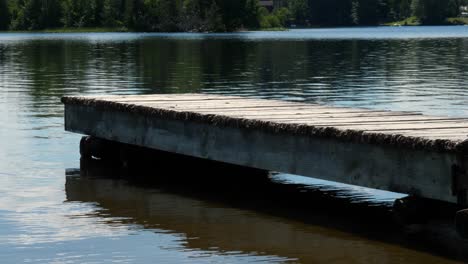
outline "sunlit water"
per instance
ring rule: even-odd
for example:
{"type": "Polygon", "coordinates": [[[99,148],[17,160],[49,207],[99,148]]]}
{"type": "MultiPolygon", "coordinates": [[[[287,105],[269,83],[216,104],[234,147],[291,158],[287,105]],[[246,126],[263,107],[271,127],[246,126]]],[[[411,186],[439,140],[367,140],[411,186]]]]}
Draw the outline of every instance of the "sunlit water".
{"type": "Polygon", "coordinates": [[[229,181],[208,189],[181,182],[175,186],[162,184],[147,186],[122,180],[79,177],[78,135],[63,132],[63,107],[59,102],[62,95],[95,94],[133,94],[194,92],[227,94],[379,109],[410,110],[431,114],[466,117],[468,113],[468,27],[416,27],[412,28],[368,28],[295,30],[287,32],[257,32],[224,34],[0,34],[0,263],[171,263],[332,262],[341,263],[396,262],[431,263],[450,262],[447,258],[437,257],[433,251],[401,238],[392,241],[382,238],[391,234],[383,225],[368,230],[355,219],[349,219],[342,215],[329,216],[327,210],[315,214],[310,206],[319,194],[351,199],[348,203],[366,203],[365,207],[387,207],[399,195],[366,190],[288,175],[275,175],[269,182],[246,190],[242,183],[233,188],[229,181]],[[283,206],[275,207],[282,202],[268,203],[264,201],[282,196],[283,206]]]}

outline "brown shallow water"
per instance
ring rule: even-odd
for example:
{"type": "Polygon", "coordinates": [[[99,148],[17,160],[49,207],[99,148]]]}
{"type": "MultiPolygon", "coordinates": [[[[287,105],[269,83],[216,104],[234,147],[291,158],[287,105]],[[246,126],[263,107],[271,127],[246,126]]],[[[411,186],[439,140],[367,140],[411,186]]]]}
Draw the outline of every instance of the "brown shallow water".
{"type": "Polygon", "coordinates": [[[193,92],[218,93],[384,109],[421,111],[425,113],[458,116],[468,116],[467,98],[468,30],[464,27],[429,27],[408,29],[378,28],[313,30],[267,33],[216,34],[0,34],[0,263],[247,263],[256,262],[279,263],[447,263],[466,260],[467,245],[457,239],[450,227],[450,219],[404,230],[394,225],[389,208],[393,200],[402,195],[347,186],[295,176],[280,174],[256,181],[222,177],[215,179],[191,174],[177,175],[166,171],[159,181],[157,166],[147,177],[151,182],[109,178],[107,169],[93,171],[84,177],[78,154],[79,136],[63,132],[63,108],[58,99],[64,95],[89,94],[133,94],[193,92]]]}

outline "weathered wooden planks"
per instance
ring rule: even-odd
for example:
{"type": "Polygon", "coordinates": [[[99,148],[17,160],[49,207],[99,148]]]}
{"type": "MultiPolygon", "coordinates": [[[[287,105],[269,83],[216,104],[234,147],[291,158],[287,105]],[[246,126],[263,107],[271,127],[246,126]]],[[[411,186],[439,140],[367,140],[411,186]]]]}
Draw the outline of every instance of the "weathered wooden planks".
{"type": "Polygon", "coordinates": [[[246,119],[285,124],[293,124],[320,127],[331,127],[341,130],[353,130],[387,134],[392,133],[412,137],[428,138],[432,140],[440,139],[445,140],[461,141],[468,138],[468,118],[462,118],[426,116],[413,112],[389,111],[382,111],[341,107],[334,107],[312,104],[250,98],[234,96],[195,94],[183,94],[179,95],[132,95],[89,97],[92,99],[107,102],[118,103],[160,109],[177,112],[192,112],[204,115],[215,115],[241,119],[246,119]]]}

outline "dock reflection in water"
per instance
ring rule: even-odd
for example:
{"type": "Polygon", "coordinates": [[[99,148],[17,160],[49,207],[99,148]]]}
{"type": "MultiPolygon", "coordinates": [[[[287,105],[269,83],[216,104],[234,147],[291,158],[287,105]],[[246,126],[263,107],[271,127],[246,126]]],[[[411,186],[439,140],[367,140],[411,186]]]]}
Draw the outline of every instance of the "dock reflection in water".
{"type": "Polygon", "coordinates": [[[327,263],[451,263],[447,258],[463,259],[465,244],[459,242],[453,231],[444,229],[444,224],[428,233],[419,227],[417,232],[404,232],[392,221],[391,208],[392,194],[384,194],[377,198],[375,192],[367,194],[352,188],[337,190],[336,184],[330,189],[322,181],[313,181],[314,185],[297,183],[310,180],[295,176],[279,174],[248,181],[248,176],[225,179],[220,174],[217,179],[200,175],[158,175],[157,171],[144,175],[140,172],[127,172],[127,177],[122,178],[119,171],[82,161],[81,170],[67,170],[66,192],[67,202],[92,203],[99,206],[89,217],[98,218],[110,225],[123,225],[151,231],[176,235],[183,240],[181,251],[201,251],[207,254],[259,256],[259,260],[270,262],[327,263]]]}

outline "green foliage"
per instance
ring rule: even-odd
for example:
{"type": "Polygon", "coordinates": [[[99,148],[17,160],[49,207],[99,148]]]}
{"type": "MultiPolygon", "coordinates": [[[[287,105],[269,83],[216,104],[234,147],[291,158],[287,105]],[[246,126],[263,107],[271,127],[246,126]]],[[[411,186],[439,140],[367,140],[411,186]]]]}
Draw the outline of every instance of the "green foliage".
{"type": "Polygon", "coordinates": [[[75,27],[79,28],[86,27],[91,27],[100,26],[101,15],[98,13],[103,11],[98,8],[103,5],[99,5],[99,0],[62,0],[62,11],[63,13],[61,21],[65,27],[75,27]]]}
{"type": "Polygon", "coordinates": [[[34,30],[49,27],[55,27],[60,25],[61,14],[62,10],[59,0],[19,0],[17,1],[11,1],[9,5],[10,11],[12,15],[11,28],[16,29],[30,30],[34,30]]]}
{"type": "Polygon", "coordinates": [[[273,14],[275,16],[276,16],[279,21],[279,24],[282,26],[286,26],[289,22],[292,16],[290,10],[284,7],[282,7],[280,8],[275,10],[273,14]]]}
{"type": "Polygon", "coordinates": [[[417,17],[423,24],[440,24],[445,22],[449,14],[449,1],[443,0],[445,1],[435,0],[413,0],[412,5],[413,15],[417,17]]]}
{"type": "Polygon", "coordinates": [[[399,5],[395,6],[396,9],[399,8],[398,18],[396,19],[402,19],[411,17],[412,14],[411,9],[411,0],[400,0],[400,1],[399,5]]]}
{"type": "Polygon", "coordinates": [[[393,21],[410,21],[414,25],[413,15],[421,24],[443,24],[454,20],[447,21],[448,17],[457,17],[460,13],[460,5],[468,5],[468,0],[274,0],[276,7],[272,10],[261,7],[258,0],[0,0],[0,29],[4,30],[8,28],[16,30],[41,30],[49,28],[89,28],[104,27],[122,30],[147,31],[186,31],[205,32],[232,31],[244,28],[282,28],[292,24],[302,26],[338,26],[387,24],[393,21]]]}
{"type": "Polygon", "coordinates": [[[353,1],[352,4],[351,13],[351,17],[352,23],[356,25],[360,24],[360,2],[358,1],[353,1]]]}
{"type": "Polygon", "coordinates": [[[418,18],[414,16],[413,16],[406,18],[402,20],[397,21],[393,21],[386,23],[385,24],[385,25],[392,26],[416,26],[421,25],[421,24],[418,18]]]}
{"type": "Polygon", "coordinates": [[[122,27],[123,25],[123,14],[122,9],[124,2],[123,0],[104,0],[103,11],[103,25],[107,27],[122,27]]]}
{"type": "Polygon", "coordinates": [[[308,19],[310,16],[309,6],[307,0],[289,0],[288,3],[288,8],[290,11],[292,18],[293,16],[294,22],[295,24],[304,25],[308,24],[308,19]]]}
{"type": "Polygon", "coordinates": [[[246,5],[247,0],[214,0],[220,8],[220,13],[223,19],[223,23],[226,28],[226,30],[231,31],[235,30],[243,26],[246,5]]]}
{"type": "Polygon", "coordinates": [[[457,0],[448,0],[447,9],[447,13],[445,14],[449,17],[455,17],[459,15],[460,13],[460,9],[461,3],[457,0]]]}
{"type": "Polygon", "coordinates": [[[7,0],[0,0],[0,30],[5,30],[9,28],[11,16],[10,18],[10,12],[8,7],[7,0]]]}
{"type": "Polygon", "coordinates": [[[261,7],[258,12],[260,21],[260,28],[266,29],[270,29],[274,28],[276,29],[283,28],[287,25],[288,25],[290,21],[292,16],[290,11],[288,8],[284,7],[279,8],[270,13],[266,8],[262,7],[261,7]]]}
{"type": "Polygon", "coordinates": [[[207,27],[209,31],[217,32],[221,32],[226,31],[226,27],[220,14],[221,11],[219,7],[215,1],[213,1],[210,8],[207,13],[207,27]]]}
{"type": "Polygon", "coordinates": [[[272,14],[267,14],[269,15],[262,16],[261,19],[260,24],[261,28],[267,29],[270,28],[276,28],[281,27],[281,25],[280,20],[276,16],[272,14]]]}
{"type": "Polygon", "coordinates": [[[388,15],[388,7],[387,2],[380,0],[353,0],[352,3],[351,13],[351,17],[353,24],[360,25],[372,25],[379,24],[380,21],[385,20],[388,15]]]}
{"type": "Polygon", "coordinates": [[[25,25],[27,29],[36,30],[34,29],[39,29],[43,26],[42,23],[44,16],[43,12],[42,14],[43,9],[41,4],[41,0],[26,0],[24,6],[24,13],[25,25]]]}
{"type": "Polygon", "coordinates": [[[457,25],[468,25],[468,17],[459,17],[457,18],[449,18],[448,21],[450,24],[457,25]]]}
{"type": "Polygon", "coordinates": [[[260,8],[258,0],[247,0],[245,10],[244,25],[249,28],[256,28],[260,27],[260,8]]]}

